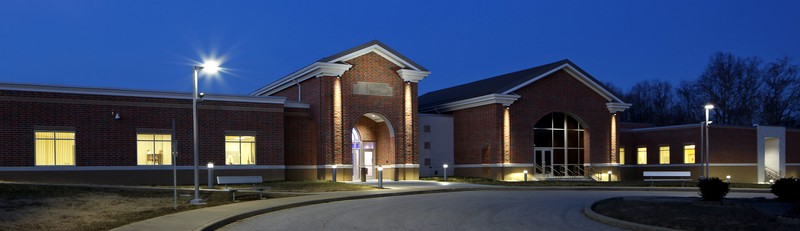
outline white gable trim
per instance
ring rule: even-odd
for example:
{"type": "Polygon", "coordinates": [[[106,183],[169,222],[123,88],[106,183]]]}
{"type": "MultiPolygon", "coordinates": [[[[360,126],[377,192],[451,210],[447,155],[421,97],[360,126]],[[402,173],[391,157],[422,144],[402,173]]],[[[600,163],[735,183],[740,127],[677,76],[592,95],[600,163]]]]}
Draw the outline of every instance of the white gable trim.
{"type": "Polygon", "coordinates": [[[431,73],[428,71],[421,71],[406,69],[401,69],[397,71],[397,72],[404,81],[417,83],[419,81],[423,79],[429,75],[431,73]]]}
{"type": "Polygon", "coordinates": [[[403,68],[410,68],[417,71],[422,71],[420,68],[415,66],[396,55],[377,44],[375,44],[362,49],[340,57],[336,59],[329,61],[329,63],[334,63],[342,61],[348,61],[350,60],[372,52],[374,52],[379,55],[397,65],[403,68]]]}
{"type": "Polygon", "coordinates": [[[571,75],[602,96],[609,101],[613,101],[621,103],[625,103],[623,101],[612,94],[583,74],[570,64],[566,63],[543,74],[529,80],[502,93],[505,94],[509,94],[517,90],[534,82],[543,78],[560,70],[564,70],[571,75]]]}
{"type": "Polygon", "coordinates": [[[419,111],[428,112],[434,111],[438,113],[459,110],[498,103],[504,106],[509,106],[519,98],[522,97],[518,95],[500,94],[490,94],[486,95],[463,100],[447,103],[431,107],[423,108],[419,111]]]}
{"type": "Polygon", "coordinates": [[[632,104],[625,103],[621,103],[609,102],[610,103],[606,103],[606,105],[610,113],[615,113],[622,112],[629,108],[632,104]]]}
{"type": "Polygon", "coordinates": [[[306,80],[313,77],[326,76],[341,76],[346,71],[350,69],[353,65],[348,64],[330,63],[316,62],[280,79],[250,94],[259,96],[264,95],[271,95],[287,88],[295,84],[306,80]]]}

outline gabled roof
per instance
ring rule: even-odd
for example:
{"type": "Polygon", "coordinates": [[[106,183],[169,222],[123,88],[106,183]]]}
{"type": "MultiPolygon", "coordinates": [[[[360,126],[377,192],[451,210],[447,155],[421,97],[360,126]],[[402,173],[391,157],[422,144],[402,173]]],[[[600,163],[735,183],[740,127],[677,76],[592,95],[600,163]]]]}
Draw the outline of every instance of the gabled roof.
{"type": "Polygon", "coordinates": [[[401,67],[398,73],[404,80],[414,82],[424,79],[429,73],[427,69],[404,56],[398,52],[377,40],[374,40],[321,59],[303,68],[277,80],[251,93],[251,95],[270,95],[310,78],[322,76],[339,76],[353,66],[344,62],[365,54],[373,52],[401,67]]]}
{"type": "Polygon", "coordinates": [[[392,61],[404,68],[408,68],[420,71],[428,71],[427,69],[416,63],[378,40],[373,40],[368,42],[330,56],[323,58],[317,61],[318,62],[333,63],[341,61],[345,61],[376,50],[380,52],[379,54],[392,61]]]}
{"type": "Polygon", "coordinates": [[[474,101],[489,96],[496,100],[498,96],[505,96],[511,94],[516,90],[560,70],[565,70],[605,98],[611,103],[620,104],[626,104],[616,96],[603,84],[569,60],[565,59],[559,61],[523,70],[460,85],[440,90],[427,93],[419,97],[420,111],[425,112],[438,111],[442,108],[449,108],[453,110],[458,110],[452,108],[465,108],[466,104],[477,106],[474,101]],[[454,106],[453,103],[462,105],[454,106]]]}

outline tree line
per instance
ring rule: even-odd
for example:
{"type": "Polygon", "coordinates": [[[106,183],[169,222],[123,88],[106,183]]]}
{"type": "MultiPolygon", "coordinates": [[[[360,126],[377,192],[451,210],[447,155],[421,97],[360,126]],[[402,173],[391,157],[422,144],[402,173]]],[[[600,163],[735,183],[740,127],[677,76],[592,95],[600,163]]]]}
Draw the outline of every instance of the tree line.
{"type": "Polygon", "coordinates": [[[624,91],[610,83],[606,84],[612,92],[621,97],[623,101],[634,105],[623,113],[621,118],[622,122],[650,123],[658,126],[697,123],[704,120],[704,105],[709,103],[714,105],[711,119],[715,124],[738,125],[770,125],[791,127],[795,128],[800,127],[800,79],[798,75],[798,66],[792,63],[791,57],[784,57],[768,63],[757,57],[739,57],[729,53],[718,52],[711,56],[705,69],[696,80],[682,81],[675,87],[670,82],[662,80],[647,80],[636,83],[628,91],[624,91]]]}

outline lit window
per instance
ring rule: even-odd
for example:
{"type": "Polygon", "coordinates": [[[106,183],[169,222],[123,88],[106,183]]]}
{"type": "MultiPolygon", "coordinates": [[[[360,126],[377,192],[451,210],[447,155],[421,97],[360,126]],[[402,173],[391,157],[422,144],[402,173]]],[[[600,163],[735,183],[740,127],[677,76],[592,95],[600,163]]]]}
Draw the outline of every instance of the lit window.
{"type": "Polygon", "coordinates": [[[251,165],[255,164],[255,151],[256,153],[255,144],[255,136],[225,136],[225,143],[226,165],[251,165]]]}
{"type": "Polygon", "coordinates": [[[645,147],[638,147],[637,150],[637,164],[647,164],[647,148],[645,147]]]}
{"type": "Polygon", "coordinates": [[[619,148],[619,163],[622,165],[626,164],[625,163],[625,149],[623,148],[619,148]]]}
{"type": "Polygon", "coordinates": [[[172,165],[172,144],[171,140],[172,138],[170,134],[139,133],[137,135],[137,165],[172,165]]]}
{"type": "Polygon", "coordinates": [[[75,132],[69,131],[35,131],[35,154],[36,156],[35,165],[38,166],[75,165],[75,132]]]}
{"type": "Polygon", "coordinates": [[[695,145],[685,145],[684,148],[684,163],[691,164],[696,163],[695,158],[695,145]]]}
{"type": "Polygon", "coordinates": [[[669,146],[660,146],[659,149],[659,163],[662,164],[669,164],[670,162],[670,150],[669,146]]]}

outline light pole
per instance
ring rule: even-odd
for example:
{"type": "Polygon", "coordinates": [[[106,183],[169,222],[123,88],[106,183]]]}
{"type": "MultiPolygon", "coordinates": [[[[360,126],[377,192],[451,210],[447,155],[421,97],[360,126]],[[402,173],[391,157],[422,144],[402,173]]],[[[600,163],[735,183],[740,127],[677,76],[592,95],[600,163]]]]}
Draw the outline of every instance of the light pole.
{"type": "Polygon", "coordinates": [[[198,131],[197,112],[198,86],[198,76],[200,71],[202,70],[208,73],[216,73],[219,69],[219,62],[209,60],[200,65],[195,65],[193,68],[193,92],[192,103],[193,125],[193,139],[194,178],[194,191],[195,197],[190,202],[190,204],[195,205],[200,205],[205,203],[199,197],[199,168],[198,145],[198,131]]]}
{"type": "Polygon", "coordinates": [[[707,104],[704,106],[705,110],[705,142],[705,171],[704,175],[708,179],[710,170],[709,171],[710,163],[709,165],[710,161],[709,148],[710,139],[709,141],[709,125],[713,122],[709,120],[709,111],[715,108],[713,104],[707,104]]]}

